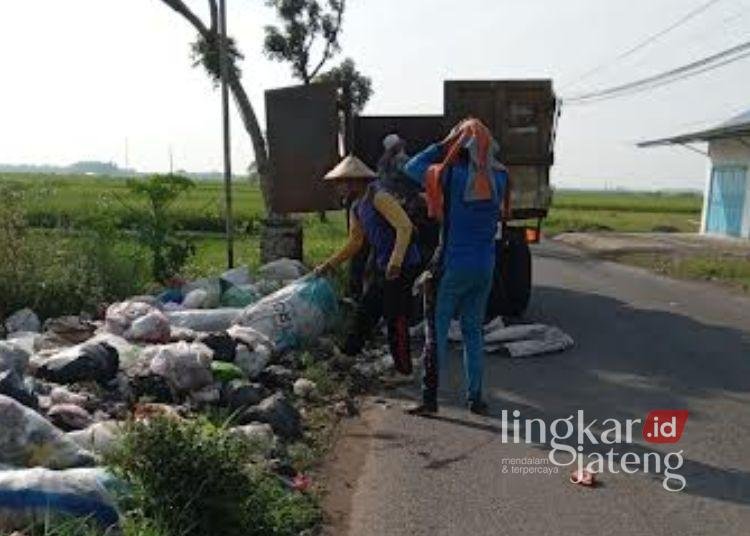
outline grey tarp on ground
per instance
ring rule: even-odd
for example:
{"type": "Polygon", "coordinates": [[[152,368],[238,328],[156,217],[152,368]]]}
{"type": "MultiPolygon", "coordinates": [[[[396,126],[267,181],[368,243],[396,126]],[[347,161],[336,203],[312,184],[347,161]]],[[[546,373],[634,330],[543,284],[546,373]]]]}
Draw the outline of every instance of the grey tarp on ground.
{"type": "MultiPolygon", "coordinates": [[[[503,326],[501,322],[495,321],[485,326],[484,333],[485,351],[490,354],[504,353],[510,357],[517,358],[537,356],[564,351],[574,345],[574,340],[566,333],[556,327],[543,324],[526,324],[503,326]]],[[[460,329],[455,322],[451,327],[449,339],[454,342],[462,341],[460,329]]]]}

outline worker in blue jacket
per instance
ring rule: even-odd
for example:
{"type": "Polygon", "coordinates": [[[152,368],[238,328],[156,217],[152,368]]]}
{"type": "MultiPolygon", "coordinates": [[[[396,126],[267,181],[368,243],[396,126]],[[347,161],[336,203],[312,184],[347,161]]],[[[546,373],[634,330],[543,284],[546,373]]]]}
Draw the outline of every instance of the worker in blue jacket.
{"type": "MultiPolygon", "coordinates": [[[[508,181],[507,171],[496,159],[498,147],[487,128],[477,119],[467,119],[456,126],[446,139],[425,149],[405,164],[404,172],[425,190],[429,212],[442,223],[441,244],[433,264],[433,309],[425,312],[427,323],[426,343],[424,353],[423,402],[409,411],[416,414],[437,413],[437,394],[439,370],[445,362],[448,350],[448,332],[452,319],[457,316],[460,322],[464,346],[464,363],[468,406],[471,412],[482,414],[487,409],[482,390],[484,352],[482,331],[487,302],[492,286],[496,252],[495,243],[508,181]]],[[[428,291],[425,302],[431,302],[428,291]]]]}

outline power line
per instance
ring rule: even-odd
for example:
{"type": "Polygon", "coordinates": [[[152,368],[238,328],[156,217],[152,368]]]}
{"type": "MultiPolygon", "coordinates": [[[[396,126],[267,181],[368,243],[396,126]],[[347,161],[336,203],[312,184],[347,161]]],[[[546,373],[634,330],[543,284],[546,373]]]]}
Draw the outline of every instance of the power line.
{"type": "Polygon", "coordinates": [[[588,104],[626,96],[629,96],[677,82],[724,66],[739,60],[750,57],[750,50],[740,55],[725,60],[719,63],[703,67],[662,81],[649,84],[626,91],[602,97],[593,97],[584,101],[563,101],[567,104],[588,104]]]}
{"type": "Polygon", "coordinates": [[[658,87],[721,67],[747,57],[750,53],[750,41],[749,41],[707,57],[656,75],[651,76],[632,82],[605,89],[563,98],[563,102],[567,104],[579,104],[591,101],[618,97],[658,87]]]}
{"type": "Polygon", "coordinates": [[[609,61],[600,64],[579,76],[577,79],[565,85],[564,87],[570,87],[576,85],[582,81],[607,68],[617,62],[627,58],[646,47],[677,28],[683,25],[693,18],[705,11],[722,0],[709,0],[709,1],[697,7],[666,28],[652,35],[609,61]]]}

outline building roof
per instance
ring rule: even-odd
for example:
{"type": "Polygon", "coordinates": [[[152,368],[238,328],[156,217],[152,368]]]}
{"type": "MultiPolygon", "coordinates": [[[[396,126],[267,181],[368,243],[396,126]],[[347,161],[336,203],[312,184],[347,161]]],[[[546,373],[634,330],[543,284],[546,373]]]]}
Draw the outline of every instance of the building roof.
{"type": "Polygon", "coordinates": [[[726,121],[715,127],[708,129],[667,138],[651,140],[638,143],[638,147],[649,147],[663,145],[680,144],[726,138],[733,138],[737,137],[750,136],[750,110],[747,111],[726,121]]]}

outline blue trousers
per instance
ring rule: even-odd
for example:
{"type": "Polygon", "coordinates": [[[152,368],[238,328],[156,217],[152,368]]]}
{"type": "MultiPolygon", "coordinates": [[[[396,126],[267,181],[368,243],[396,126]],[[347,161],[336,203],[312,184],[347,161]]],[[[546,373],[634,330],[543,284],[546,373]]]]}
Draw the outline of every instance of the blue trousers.
{"type": "Polygon", "coordinates": [[[453,318],[458,317],[461,326],[464,348],[464,368],[468,400],[480,400],[482,396],[482,385],[484,358],[483,337],[482,331],[488,298],[492,287],[493,271],[467,270],[449,270],[443,273],[435,291],[434,304],[426,297],[427,336],[424,357],[423,397],[428,401],[436,400],[437,393],[439,370],[445,368],[448,352],[448,331],[453,318]]]}

